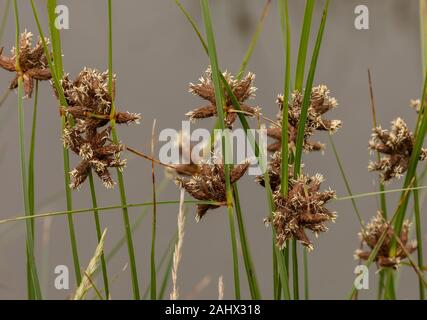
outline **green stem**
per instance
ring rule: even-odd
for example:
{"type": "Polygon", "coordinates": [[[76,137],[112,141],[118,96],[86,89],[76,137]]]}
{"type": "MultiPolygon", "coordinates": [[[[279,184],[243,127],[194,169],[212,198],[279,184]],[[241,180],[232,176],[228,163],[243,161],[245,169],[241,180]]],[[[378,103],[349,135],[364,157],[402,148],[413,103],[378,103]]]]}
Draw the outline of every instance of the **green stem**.
{"type": "MultiPolygon", "coordinates": [[[[19,133],[20,158],[21,170],[21,183],[23,195],[25,213],[28,217],[31,215],[30,211],[28,182],[26,173],[27,171],[25,149],[25,128],[23,100],[23,80],[22,75],[19,75],[18,80],[18,111],[19,133]]],[[[42,299],[39,281],[36,267],[34,251],[33,225],[31,219],[26,220],[26,231],[27,235],[26,240],[27,266],[28,293],[30,299],[42,299]]],[[[17,2],[18,1],[14,0],[14,11],[16,31],[15,37],[16,57],[16,69],[21,70],[19,65],[20,43],[20,33],[19,12],[17,2]]]]}
{"type": "MultiPolygon", "coordinates": [[[[123,175],[121,171],[117,169],[118,184],[119,186],[121,203],[123,207],[122,212],[123,216],[123,220],[127,241],[132,283],[134,300],[139,300],[140,298],[137,269],[131,230],[127,206],[127,201],[124,183],[123,175]]],[[[108,83],[109,93],[111,97],[111,117],[110,123],[112,130],[112,141],[117,144],[119,142],[116,130],[115,113],[115,105],[113,93],[113,71],[112,69],[113,65],[112,61],[113,59],[112,50],[113,46],[112,39],[112,1],[108,0],[108,64],[109,68],[108,72],[109,74],[108,83]]]]}
{"type": "MultiPolygon", "coordinates": [[[[415,223],[416,228],[417,248],[417,252],[418,266],[420,270],[424,270],[421,268],[424,266],[423,251],[423,241],[422,224],[420,211],[419,196],[418,190],[413,190],[414,200],[415,223]]],[[[425,300],[425,290],[424,285],[421,279],[419,279],[419,296],[420,300],[425,300]]],[[[415,181],[414,185],[417,186],[417,181],[415,181]]]]}
{"type": "Polygon", "coordinates": [[[304,79],[305,67],[307,53],[310,34],[311,24],[315,2],[315,0],[307,0],[305,10],[303,24],[300,41],[297,64],[295,80],[295,89],[301,92],[304,79]]]}
{"type": "MultiPolygon", "coordinates": [[[[106,300],[109,300],[110,296],[108,276],[106,262],[104,253],[102,253],[100,258],[101,264],[102,276],[103,274],[104,289],[106,300]]],[[[89,182],[91,195],[92,203],[93,208],[97,208],[98,206],[96,193],[94,183],[92,172],[90,172],[89,175],[89,182]]],[[[100,223],[99,212],[99,211],[95,209],[94,211],[93,211],[98,243],[100,242],[102,235],[102,231],[100,223]]]]}
{"type": "Polygon", "coordinates": [[[220,125],[222,136],[222,151],[224,167],[224,171],[226,191],[227,207],[229,221],[231,242],[232,246],[233,258],[234,285],[235,289],[235,298],[240,300],[240,284],[238,264],[237,244],[235,232],[234,222],[233,207],[232,209],[233,196],[230,179],[230,167],[228,163],[229,147],[229,142],[225,128],[223,104],[224,100],[224,94],[222,90],[220,73],[217,58],[216,48],[211,19],[208,0],[201,0],[202,13],[205,26],[208,46],[208,50],[212,69],[212,79],[214,84],[218,118],[220,121],[220,125]]]}
{"type": "Polygon", "coordinates": [[[299,300],[299,277],[298,256],[298,251],[297,242],[294,238],[292,241],[292,260],[293,280],[293,296],[294,300],[299,300]]]}
{"type": "Polygon", "coordinates": [[[0,24],[0,43],[2,43],[5,27],[6,26],[9,14],[9,12],[11,0],[7,0],[6,3],[0,24]]]}
{"type": "MultiPolygon", "coordinates": [[[[284,93],[282,111],[282,120],[281,127],[282,125],[281,146],[281,192],[284,197],[286,197],[288,193],[289,170],[288,125],[289,120],[288,117],[288,104],[290,93],[290,86],[291,78],[290,80],[291,66],[291,37],[288,5],[288,1],[281,0],[278,2],[279,8],[280,21],[285,51],[285,68],[284,89],[284,93]]],[[[284,249],[286,255],[289,256],[289,246],[284,249]]],[[[287,271],[289,268],[289,263],[285,258],[287,271]]]]}
{"type": "Polygon", "coordinates": [[[257,24],[255,32],[252,38],[247,51],[244,57],[238,72],[236,76],[236,79],[240,80],[244,73],[258,41],[258,40],[263,28],[265,19],[268,15],[269,9],[271,2],[271,0],[266,0],[265,6],[264,7],[260,18],[257,24]]]}
{"type": "MultiPolygon", "coordinates": [[[[154,161],[152,161],[152,195],[154,206],[153,204],[152,225],[152,233],[151,246],[150,269],[150,286],[151,300],[156,300],[157,296],[157,281],[155,253],[156,244],[156,229],[157,221],[156,190],[155,167],[154,161]]],[[[155,121],[153,125],[152,136],[151,151],[151,155],[154,159],[154,147],[155,121]]]]}
{"type": "Polygon", "coordinates": [[[261,299],[261,297],[258,285],[255,269],[250,252],[242,213],[241,208],[238,189],[237,184],[233,184],[233,190],[235,209],[238,226],[239,229],[240,241],[242,248],[243,257],[249,285],[250,290],[252,299],[257,300],[261,299]]]}

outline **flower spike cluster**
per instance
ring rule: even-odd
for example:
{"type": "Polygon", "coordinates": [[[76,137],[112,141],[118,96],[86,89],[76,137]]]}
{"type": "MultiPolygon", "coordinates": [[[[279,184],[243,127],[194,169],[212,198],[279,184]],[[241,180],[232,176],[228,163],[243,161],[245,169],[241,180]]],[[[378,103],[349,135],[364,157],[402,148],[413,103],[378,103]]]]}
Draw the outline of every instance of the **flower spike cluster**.
{"type": "MultiPolygon", "coordinates": [[[[30,98],[32,94],[34,86],[34,80],[47,80],[51,79],[51,73],[48,67],[48,61],[45,55],[42,41],[40,38],[34,47],[32,44],[33,33],[25,31],[20,35],[19,52],[19,58],[17,62],[17,51],[15,47],[12,48],[10,57],[4,56],[2,53],[4,48],[0,48],[0,67],[8,71],[17,73],[15,77],[11,82],[9,88],[14,89],[18,87],[18,78],[22,75],[25,97],[30,98]]],[[[44,40],[48,43],[48,39],[44,40]]]]}
{"type": "MultiPolygon", "coordinates": [[[[340,128],[343,123],[339,120],[330,120],[323,118],[324,114],[338,106],[337,100],[329,96],[330,92],[328,88],[324,85],[312,88],[310,104],[308,111],[307,120],[304,135],[304,142],[303,147],[306,152],[324,150],[324,145],[318,142],[309,141],[309,138],[313,136],[316,130],[321,131],[327,131],[331,133],[335,133],[340,128]]],[[[303,101],[303,94],[297,91],[292,94],[291,100],[288,106],[288,130],[289,146],[290,150],[294,150],[296,145],[297,135],[303,101]]],[[[280,126],[269,127],[267,131],[268,136],[276,140],[267,147],[270,152],[281,151],[281,142],[282,130],[280,126]]],[[[278,114],[278,121],[281,125],[282,119],[282,114],[284,102],[284,97],[280,94],[277,100],[280,110],[278,114]]]]}
{"type": "MultiPolygon", "coordinates": [[[[197,173],[190,177],[180,177],[176,178],[177,184],[183,188],[194,198],[201,201],[211,201],[218,202],[218,205],[208,204],[198,204],[197,207],[196,221],[200,220],[207,212],[209,210],[218,208],[222,205],[225,205],[227,200],[226,193],[226,187],[224,169],[224,164],[199,164],[198,167],[197,173]]],[[[240,179],[246,172],[249,167],[249,163],[245,161],[245,163],[237,165],[230,171],[230,179],[231,183],[234,183],[240,179]]]]}
{"type": "Polygon", "coordinates": [[[289,186],[290,184],[288,195],[284,197],[278,190],[274,194],[274,198],[276,206],[276,210],[273,214],[272,223],[276,231],[276,245],[282,249],[286,246],[286,241],[290,239],[295,239],[300,242],[310,250],[313,250],[313,245],[306,233],[306,229],[310,230],[317,235],[320,232],[326,232],[328,229],[326,225],[327,222],[334,222],[337,216],[335,212],[332,212],[325,207],[326,203],[335,197],[335,192],[331,190],[320,192],[320,186],[324,179],[322,175],[318,174],[312,177],[302,175],[296,180],[290,179],[289,186]]]}
{"type": "Polygon", "coordinates": [[[417,246],[416,240],[409,242],[408,237],[410,226],[409,221],[405,221],[403,225],[402,230],[399,236],[400,241],[404,248],[404,250],[399,243],[397,251],[395,256],[390,256],[391,243],[394,236],[394,232],[392,227],[389,222],[385,220],[379,211],[359,234],[360,239],[364,245],[368,246],[369,250],[362,250],[360,249],[356,250],[354,255],[355,259],[368,260],[373,250],[384,233],[386,233],[384,240],[377,253],[375,260],[377,264],[380,268],[389,267],[396,268],[400,265],[401,261],[407,258],[407,253],[410,254],[416,250],[417,246]]]}
{"type": "MultiPolygon", "coordinates": [[[[71,81],[68,75],[65,75],[61,82],[64,93],[68,106],[61,109],[68,118],[73,118],[75,123],[68,122],[63,134],[62,139],[65,147],[70,149],[82,159],[79,165],[70,173],[72,180],[70,187],[74,189],[78,188],[87,178],[92,169],[103,182],[105,187],[111,188],[115,185],[108,168],[119,168],[121,171],[126,166],[126,160],[121,160],[120,155],[124,148],[122,144],[113,143],[109,138],[111,130],[110,126],[105,127],[110,121],[110,116],[112,105],[112,98],[108,90],[108,72],[100,72],[94,69],[84,68],[75,80],[71,81]]],[[[139,123],[140,115],[138,114],[126,112],[118,112],[113,116],[118,124],[122,124],[139,123]]],[[[112,85],[115,85],[115,77],[112,85]]]]}
{"type": "MultiPolygon", "coordinates": [[[[209,102],[209,104],[204,106],[199,107],[194,110],[187,113],[186,115],[192,120],[210,118],[217,115],[217,105],[216,103],[214,86],[212,82],[212,73],[209,66],[204,75],[201,77],[198,84],[190,83],[190,87],[189,92],[209,102]]],[[[252,86],[256,75],[249,73],[241,80],[237,80],[232,75],[225,71],[223,74],[239,103],[244,115],[249,116],[254,116],[258,114],[261,108],[247,105],[246,100],[255,97],[256,88],[252,86]]],[[[225,118],[225,124],[230,128],[237,118],[237,110],[234,109],[231,98],[225,90],[225,104],[224,108],[225,118]]]]}
{"type": "MultiPolygon", "coordinates": [[[[403,119],[398,118],[392,121],[391,131],[385,130],[379,127],[373,129],[372,137],[369,143],[369,147],[371,150],[376,151],[383,155],[380,160],[375,162],[371,161],[368,167],[370,171],[379,171],[382,182],[388,182],[393,178],[402,176],[404,172],[407,171],[412,154],[415,140],[414,136],[408,128],[403,119]]],[[[424,160],[427,156],[427,150],[423,148],[419,160],[424,160]]]]}
{"type": "MultiPolygon", "coordinates": [[[[273,154],[270,161],[267,171],[269,175],[270,185],[273,192],[278,191],[280,190],[281,182],[281,162],[282,158],[281,156],[281,152],[278,151],[273,154]]],[[[264,176],[262,175],[256,177],[255,181],[261,185],[261,186],[265,187],[265,183],[264,176]]],[[[293,179],[293,166],[289,164],[289,171],[288,169],[289,179],[293,179]]]]}

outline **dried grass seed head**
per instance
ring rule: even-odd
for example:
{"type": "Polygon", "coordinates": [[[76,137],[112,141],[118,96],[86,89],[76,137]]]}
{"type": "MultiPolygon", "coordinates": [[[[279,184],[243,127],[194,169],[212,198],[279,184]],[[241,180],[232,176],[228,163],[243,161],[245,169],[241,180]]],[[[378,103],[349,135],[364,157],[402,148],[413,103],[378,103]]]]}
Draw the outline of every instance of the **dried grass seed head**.
{"type": "MultiPolygon", "coordinates": [[[[43,44],[40,37],[37,42],[33,47],[33,34],[26,30],[20,35],[19,48],[19,61],[17,61],[17,52],[16,47],[13,47],[11,51],[11,56],[7,57],[2,54],[4,48],[0,48],[0,67],[8,71],[17,73],[15,77],[10,84],[10,89],[15,89],[18,85],[18,78],[22,75],[25,97],[31,97],[34,86],[34,80],[47,80],[51,79],[51,73],[48,67],[47,57],[45,56],[43,44]]],[[[49,43],[49,39],[45,38],[46,43],[49,43]]]]}
{"type": "Polygon", "coordinates": [[[399,245],[395,256],[390,256],[391,243],[394,236],[393,228],[388,221],[384,219],[380,211],[378,211],[376,217],[375,215],[363,230],[359,233],[359,237],[363,245],[367,246],[369,250],[363,250],[359,249],[355,251],[354,259],[368,260],[373,250],[384,233],[386,233],[384,240],[378,251],[374,260],[380,268],[388,267],[397,268],[403,259],[407,258],[406,253],[411,253],[415,251],[417,247],[416,241],[408,241],[408,239],[410,224],[408,220],[404,222],[401,232],[399,236],[400,241],[405,248],[404,249],[399,245]]]}
{"type": "Polygon", "coordinates": [[[276,245],[282,249],[286,246],[286,241],[292,239],[299,241],[310,250],[314,248],[306,233],[306,229],[310,230],[316,234],[327,231],[326,222],[334,222],[336,218],[336,213],[329,210],[324,205],[336,196],[335,192],[331,190],[320,192],[320,186],[323,181],[323,176],[319,174],[312,177],[302,175],[297,179],[290,179],[290,188],[287,196],[283,196],[278,190],[274,194],[274,199],[277,210],[273,213],[272,224],[276,231],[276,245]]]}
{"type": "MultiPolygon", "coordinates": [[[[273,154],[269,163],[267,171],[269,175],[270,185],[273,192],[276,191],[280,190],[281,182],[281,166],[282,156],[281,152],[278,151],[273,154]]],[[[255,181],[261,185],[261,186],[265,187],[265,184],[264,175],[261,175],[256,177],[255,181]]],[[[289,171],[288,169],[289,176],[289,180],[293,178],[293,166],[289,164],[289,171]]]]}
{"type": "MultiPolygon", "coordinates": [[[[307,120],[304,133],[304,142],[303,147],[306,152],[324,150],[324,145],[318,142],[309,141],[309,138],[313,136],[316,131],[327,131],[334,134],[342,125],[341,120],[329,120],[324,118],[324,114],[338,106],[337,100],[330,96],[330,90],[324,85],[320,85],[312,88],[310,104],[308,110],[307,120]]],[[[288,104],[288,131],[289,147],[291,150],[295,149],[298,127],[300,119],[303,100],[303,93],[296,91],[291,95],[291,100],[288,104]]],[[[267,149],[271,152],[280,151],[281,145],[282,130],[280,126],[274,126],[267,129],[267,134],[276,141],[270,144],[267,149]]],[[[279,95],[276,102],[279,106],[279,112],[277,116],[279,124],[281,124],[284,101],[284,97],[279,95]]]]}
{"type": "MultiPolygon", "coordinates": [[[[79,74],[74,81],[70,80],[69,75],[65,75],[61,81],[62,86],[68,107],[62,109],[66,114],[71,116],[75,119],[83,120],[79,124],[82,126],[81,131],[91,130],[105,126],[110,120],[110,116],[112,104],[112,98],[109,92],[108,85],[108,71],[103,72],[93,69],[85,67],[79,74]]],[[[116,112],[115,117],[116,124],[129,124],[134,123],[138,124],[141,118],[140,114],[128,112],[116,112]]],[[[116,76],[113,75],[113,96],[115,93],[116,76]]]]}
{"type": "MultiPolygon", "coordinates": [[[[396,177],[400,177],[407,171],[412,154],[415,140],[414,136],[407,126],[403,119],[397,118],[391,122],[391,130],[385,130],[380,127],[374,128],[369,145],[370,150],[378,152],[382,155],[379,161],[371,161],[368,167],[369,171],[379,171],[382,182],[387,182],[396,177]]],[[[423,148],[419,160],[424,160],[427,155],[427,150],[423,148]]]]}
{"type": "Polygon", "coordinates": [[[69,173],[72,179],[70,187],[77,190],[86,179],[92,169],[102,181],[105,187],[112,188],[115,184],[111,176],[109,168],[119,168],[121,171],[126,165],[126,160],[121,160],[120,155],[124,148],[121,144],[110,143],[108,139],[112,128],[109,126],[98,133],[94,133],[85,137],[72,127],[66,127],[62,139],[65,146],[81,157],[82,160],[76,168],[69,173]]]}
{"type": "MultiPolygon", "coordinates": [[[[215,164],[211,165],[207,164],[199,164],[197,173],[190,178],[186,177],[180,177],[176,178],[177,184],[186,190],[191,196],[197,200],[218,202],[218,205],[208,204],[197,204],[197,210],[196,219],[199,220],[205,215],[208,210],[218,208],[222,205],[225,205],[227,199],[226,194],[226,188],[224,168],[224,164],[215,164]]],[[[249,167],[249,163],[245,161],[245,163],[234,166],[230,173],[230,179],[231,183],[238,181],[246,172],[249,167]]]]}
{"type": "MultiPolygon", "coordinates": [[[[201,77],[198,84],[190,83],[189,92],[207,101],[209,104],[197,108],[185,114],[192,120],[215,117],[217,113],[217,106],[215,96],[215,91],[212,79],[212,72],[209,66],[204,75],[201,77]]],[[[223,75],[227,81],[233,93],[237,99],[245,116],[254,116],[259,114],[260,108],[248,105],[245,102],[249,99],[254,97],[256,89],[253,84],[256,75],[249,73],[240,80],[237,79],[228,72],[224,72],[223,75]]],[[[232,100],[227,91],[225,91],[225,104],[224,108],[226,125],[230,128],[237,118],[237,111],[233,108],[232,100]]]]}

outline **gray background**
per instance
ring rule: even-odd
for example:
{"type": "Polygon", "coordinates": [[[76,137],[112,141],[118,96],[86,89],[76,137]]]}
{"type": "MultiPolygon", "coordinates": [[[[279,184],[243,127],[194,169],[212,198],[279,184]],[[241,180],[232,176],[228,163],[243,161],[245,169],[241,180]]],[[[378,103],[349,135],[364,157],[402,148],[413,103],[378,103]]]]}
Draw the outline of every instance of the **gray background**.
{"type": "MultiPolygon", "coordinates": [[[[402,116],[413,126],[416,114],[408,108],[410,99],[419,97],[422,84],[418,23],[418,0],[368,1],[336,0],[331,2],[328,22],[315,82],[327,84],[341,105],[330,117],[343,120],[344,126],[334,137],[355,194],[376,191],[375,174],[366,172],[370,156],[366,147],[372,124],[368,92],[367,67],[372,68],[379,119],[386,128],[393,117],[402,116]],[[354,27],[354,7],[359,4],[367,4],[370,10],[370,31],[357,31],[354,27]]],[[[208,60],[191,28],[172,0],[114,1],[114,71],[118,74],[117,91],[118,107],[143,114],[141,126],[119,127],[119,136],[131,146],[149,153],[152,119],[157,119],[158,128],[179,128],[185,113],[202,102],[187,92],[188,82],[197,80],[208,64],[208,60]]],[[[217,298],[217,278],[224,274],[225,298],[233,298],[232,260],[226,212],[222,209],[211,212],[197,225],[193,218],[194,210],[191,206],[186,226],[182,260],[178,280],[182,298],[217,298]]],[[[334,299],[345,298],[352,286],[354,266],[353,252],[358,246],[359,224],[349,201],[336,201],[329,206],[340,214],[337,223],[315,241],[315,251],[310,254],[311,298],[334,299]]],[[[37,213],[64,210],[62,156],[60,140],[60,124],[56,102],[47,83],[41,83],[40,91],[36,162],[37,213]]],[[[107,6],[105,0],[81,1],[58,1],[69,6],[71,29],[62,32],[65,70],[74,77],[83,66],[105,69],[107,61],[107,6]]],[[[65,300],[75,289],[66,217],[37,220],[37,256],[45,297],[65,300]],[[70,266],[70,291],[59,291],[54,288],[54,267],[61,264],[70,266]]],[[[211,1],[212,12],[221,68],[236,72],[245,52],[264,3],[260,0],[211,1]]],[[[272,117],[276,114],[275,98],[283,87],[283,51],[276,4],[274,0],[261,38],[248,68],[256,74],[257,97],[253,102],[262,106],[265,115],[272,117]]],[[[16,98],[14,92],[0,110],[1,219],[23,215],[19,159],[16,98]]],[[[240,185],[243,209],[251,248],[264,298],[271,298],[271,230],[265,228],[262,221],[267,214],[265,192],[246,176],[240,185]]],[[[0,225],[0,299],[26,298],[24,222],[0,225]]],[[[150,163],[126,154],[130,162],[124,174],[129,203],[151,201],[150,163]]],[[[329,144],[324,156],[318,153],[304,157],[307,173],[322,172],[327,179],[323,187],[331,186],[343,197],[346,191],[329,144]]],[[[149,214],[134,237],[141,288],[145,288],[149,281],[150,219],[149,214]]],[[[88,262],[96,245],[93,217],[90,213],[76,216],[75,221],[82,269],[88,262]]],[[[108,266],[110,277],[117,277],[111,285],[112,299],[131,298],[129,270],[121,271],[128,259],[125,246],[108,266]]],[[[163,252],[176,227],[177,205],[158,207],[158,257],[163,252]]],[[[102,225],[108,228],[106,251],[110,250],[123,234],[120,209],[102,214],[102,225]]],[[[414,272],[403,266],[398,298],[417,298],[417,281],[414,272]]],[[[296,53],[304,2],[292,0],[290,6],[294,58],[296,53]]],[[[105,190],[97,179],[97,189],[100,206],[119,204],[118,190],[105,190]]],[[[37,33],[29,2],[20,0],[21,26],[37,33]]],[[[375,198],[363,198],[357,201],[365,220],[375,214],[377,203],[375,198]]],[[[90,208],[90,198],[86,184],[80,191],[73,193],[75,208],[90,208]]],[[[14,42],[14,21],[10,14],[2,46],[8,51],[14,42]]],[[[163,200],[177,200],[180,194],[172,181],[158,197],[163,200]]],[[[182,2],[201,25],[199,2],[195,0],[182,2]]],[[[371,290],[362,293],[364,298],[374,297],[376,282],[375,268],[371,268],[371,290]]],[[[4,92],[12,75],[1,69],[0,92],[4,92]]],[[[25,101],[27,135],[32,113],[32,101],[25,101]]],[[[37,1],[45,31],[47,31],[44,1],[37,1]]],[[[244,270],[241,262],[241,280],[245,297],[249,297],[244,270]]],[[[316,6],[314,28],[318,25],[321,8],[320,3],[316,6]]],[[[132,221],[140,214],[141,209],[130,209],[132,221]]],[[[164,178],[163,169],[157,168],[158,183],[164,178]]],[[[213,121],[206,120],[198,125],[210,128],[213,121]]],[[[390,196],[390,208],[395,207],[395,197],[390,196]]],[[[1,15],[6,1],[0,0],[1,15]]],[[[319,139],[327,143],[326,135],[319,135],[319,139]]],[[[71,164],[76,164],[78,159],[72,155],[71,164]]],[[[401,184],[397,183],[389,187],[398,188],[401,184]]]]}

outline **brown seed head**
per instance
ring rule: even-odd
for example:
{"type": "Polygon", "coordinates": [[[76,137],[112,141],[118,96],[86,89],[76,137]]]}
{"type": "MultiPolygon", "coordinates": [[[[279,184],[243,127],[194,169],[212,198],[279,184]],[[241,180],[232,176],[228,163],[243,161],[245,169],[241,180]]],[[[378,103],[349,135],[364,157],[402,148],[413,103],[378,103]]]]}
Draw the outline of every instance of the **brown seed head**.
{"type": "MultiPolygon", "coordinates": [[[[216,116],[217,112],[217,108],[215,98],[215,93],[214,86],[212,82],[212,74],[211,69],[209,66],[204,75],[201,77],[198,84],[190,83],[190,87],[189,92],[194,94],[209,102],[209,104],[197,108],[185,114],[192,120],[208,118],[216,116]]],[[[223,74],[233,92],[233,93],[239,102],[242,110],[246,116],[254,116],[259,113],[260,108],[251,106],[245,104],[245,101],[255,96],[256,88],[252,86],[256,75],[249,73],[241,80],[237,80],[229,73],[225,72],[223,74]]],[[[226,91],[225,94],[225,104],[224,108],[226,125],[230,128],[237,118],[236,110],[234,109],[231,98],[226,91]]]]}
{"type": "MultiPolygon", "coordinates": [[[[380,160],[375,162],[371,161],[368,167],[369,171],[379,171],[382,182],[386,182],[395,177],[401,177],[408,168],[414,145],[414,138],[403,119],[398,118],[393,120],[391,130],[385,130],[379,127],[373,129],[372,137],[369,143],[369,148],[373,151],[379,152],[382,156],[380,160]]],[[[427,155],[427,150],[423,149],[420,156],[420,160],[424,160],[427,155]]]]}
{"type": "MultiPolygon", "coordinates": [[[[177,183],[189,193],[194,198],[201,201],[213,201],[225,205],[227,199],[226,194],[226,188],[224,170],[224,164],[215,164],[211,165],[205,164],[200,164],[198,167],[197,173],[190,178],[184,177],[180,177],[176,178],[177,183]]],[[[246,172],[249,166],[248,162],[236,166],[231,170],[230,177],[231,183],[233,183],[240,179],[246,172]]],[[[219,205],[203,204],[197,204],[197,212],[196,219],[199,220],[204,216],[209,209],[215,209],[221,206],[219,205]]]]}
{"type": "Polygon", "coordinates": [[[386,233],[384,240],[374,260],[380,268],[387,267],[397,268],[399,265],[407,256],[405,252],[410,253],[414,252],[417,247],[416,241],[408,242],[408,237],[410,225],[409,221],[405,221],[403,225],[402,230],[399,236],[400,241],[405,248],[404,249],[399,245],[395,256],[390,256],[391,243],[394,236],[393,229],[389,222],[384,219],[380,211],[379,211],[359,234],[362,244],[367,246],[370,250],[361,250],[359,249],[355,251],[355,259],[368,260],[372,251],[384,233],[386,233]]]}
{"type": "MultiPolygon", "coordinates": [[[[17,61],[17,51],[15,47],[12,48],[10,57],[2,55],[3,48],[0,48],[0,67],[8,71],[17,73],[15,77],[11,82],[10,89],[15,89],[18,85],[18,80],[19,76],[22,76],[24,88],[25,97],[31,97],[34,85],[34,80],[49,80],[51,77],[51,73],[48,67],[48,62],[44,53],[44,49],[42,41],[40,38],[34,47],[32,44],[33,33],[25,31],[20,35],[19,56],[19,61],[17,61]]],[[[48,39],[44,40],[49,43],[48,39]]]]}
{"type": "MultiPolygon", "coordinates": [[[[335,98],[329,96],[330,92],[328,88],[324,85],[312,88],[311,98],[304,135],[304,142],[303,147],[306,152],[324,150],[324,145],[318,142],[309,141],[309,138],[314,135],[315,131],[327,131],[331,133],[335,133],[340,128],[343,123],[339,120],[329,120],[322,117],[325,113],[337,107],[338,104],[335,98]]],[[[289,147],[291,150],[295,149],[298,128],[303,101],[303,94],[297,91],[292,94],[291,101],[288,105],[288,131],[289,147]]],[[[277,141],[268,146],[268,150],[272,152],[280,151],[281,147],[281,128],[276,126],[268,129],[266,134],[277,141]]],[[[277,117],[280,125],[282,121],[282,113],[284,102],[284,97],[280,94],[277,100],[280,110],[277,117]]]]}
{"type": "Polygon", "coordinates": [[[276,210],[273,215],[272,224],[276,231],[276,245],[282,249],[286,246],[286,241],[290,239],[294,239],[300,242],[309,249],[312,250],[313,246],[305,232],[306,228],[312,231],[317,235],[320,232],[325,232],[328,230],[326,223],[331,221],[334,222],[336,218],[336,213],[328,210],[325,205],[329,200],[335,197],[335,192],[331,190],[320,192],[320,185],[323,181],[323,178],[319,173],[313,177],[304,176],[300,176],[297,180],[291,179],[288,195],[285,198],[278,190],[274,194],[274,199],[276,206],[276,210]]]}

